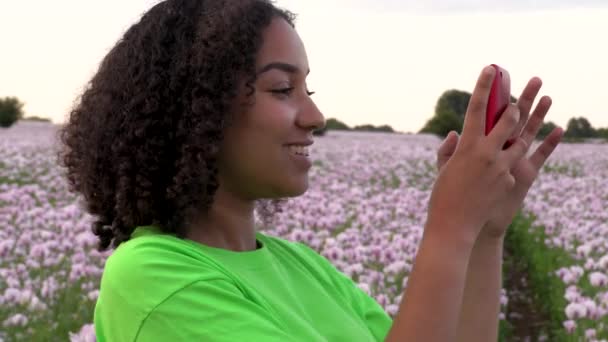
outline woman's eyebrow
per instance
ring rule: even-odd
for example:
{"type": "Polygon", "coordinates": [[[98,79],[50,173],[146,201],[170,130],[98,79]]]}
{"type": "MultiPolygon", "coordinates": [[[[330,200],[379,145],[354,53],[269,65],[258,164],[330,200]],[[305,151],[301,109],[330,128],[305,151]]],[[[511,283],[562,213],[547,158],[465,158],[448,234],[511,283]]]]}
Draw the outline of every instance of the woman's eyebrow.
{"type": "MultiPolygon", "coordinates": [[[[272,69],[277,69],[291,74],[295,74],[300,72],[300,69],[296,66],[288,63],[280,62],[271,62],[260,69],[257,73],[258,76],[263,73],[268,71],[272,69]]],[[[310,74],[310,69],[308,69],[306,75],[310,74]]]]}

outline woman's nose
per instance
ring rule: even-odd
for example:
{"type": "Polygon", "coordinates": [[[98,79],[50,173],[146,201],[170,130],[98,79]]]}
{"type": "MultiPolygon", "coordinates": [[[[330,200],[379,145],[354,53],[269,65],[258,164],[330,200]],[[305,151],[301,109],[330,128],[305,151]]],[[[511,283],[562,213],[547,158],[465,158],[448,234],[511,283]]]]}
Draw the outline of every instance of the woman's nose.
{"type": "Polygon", "coordinates": [[[310,99],[298,114],[297,122],[299,126],[309,129],[313,130],[317,130],[322,128],[325,126],[326,122],[325,118],[322,112],[318,108],[314,102],[310,99]]]}

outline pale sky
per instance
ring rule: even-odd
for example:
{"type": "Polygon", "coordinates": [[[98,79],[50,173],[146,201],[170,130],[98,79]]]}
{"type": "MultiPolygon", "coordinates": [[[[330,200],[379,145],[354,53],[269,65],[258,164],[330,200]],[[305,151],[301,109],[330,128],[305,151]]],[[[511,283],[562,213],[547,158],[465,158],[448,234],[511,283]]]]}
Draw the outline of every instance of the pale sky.
{"type": "MultiPolygon", "coordinates": [[[[471,92],[480,71],[485,64],[498,63],[510,72],[513,96],[518,96],[530,77],[539,76],[545,82],[540,95],[550,95],[554,105],[546,118],[565,128],[570,117],[586,116],[594,127],[608,127],[608,110],[606,104],[608,93],[608,0],[577,0],[493,1],[471,0],[452,1],[440,0],[278,0],[277,4],[298,13],[296,27],[306,46],[311,72],[308,79],[309,89],[316,91],[314,98],[326,117],[335,117],[352,126],[366,123],[392,125],[395,129],[406,132],[417,132],[433,114],[436,101],[445,90],[457,89],[471,92]]],[[[128,27],[158,0],[121,0],[87,1],[82,0],[16,1],[0,0],[0,41],[3,47],[0,56],[0,97],[16,96],[25,102],[25,114],[49,117],[56,123],[63,122],[74,100],[97,69],[100,61],[128,27]]]]}

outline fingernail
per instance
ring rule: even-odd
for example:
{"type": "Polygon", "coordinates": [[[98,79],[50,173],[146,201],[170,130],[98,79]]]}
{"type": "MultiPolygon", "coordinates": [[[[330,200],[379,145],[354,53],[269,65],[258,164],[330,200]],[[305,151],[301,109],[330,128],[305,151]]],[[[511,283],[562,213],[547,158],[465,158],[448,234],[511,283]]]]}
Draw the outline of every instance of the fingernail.
{"type": "Polygon", "coordinates": [[[486,66],[486,67],[484,71],[486,74],[491,75],[493,76],[495,72],[495,68],[491,65],[490,65],[486,66]]]}

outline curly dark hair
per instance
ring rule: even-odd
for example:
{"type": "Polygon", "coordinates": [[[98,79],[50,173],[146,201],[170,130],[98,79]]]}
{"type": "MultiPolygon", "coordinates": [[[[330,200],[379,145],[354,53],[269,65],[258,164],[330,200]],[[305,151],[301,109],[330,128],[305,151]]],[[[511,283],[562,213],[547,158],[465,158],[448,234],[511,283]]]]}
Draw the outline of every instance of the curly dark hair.
{"type": "MultiPolygon", "coordinates": [[[[88,83],[70,113],[68,121],[58,132],[63,146],[58,155],[60,164],[65,167],[70,191],[82,194],[85,210],[95,217],[91,230],[99,237],[98,251],[107,250],[110,245],[115,248],[128,239],[136,226],[154,224],[165,232],[184,237],[184,226],[199,212],[209,210],[218,186],[216,159],[224,130],[230,123],[229,109],[236,97],[239,82],[246,81],[249,96],[253,94],[252,82],[256,81],[255,68],[256,55],[262,45],[262,31],[278,16],[294,27],[295,14],[278,8],[270,0],[166,0],[154,6],[129,28],[102,61],[97,72],[88,83]]],[[[262,216],[274,214],[268,203],[280,204],[283,199],[264,202],[262,216]]]]}

